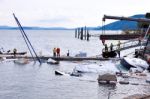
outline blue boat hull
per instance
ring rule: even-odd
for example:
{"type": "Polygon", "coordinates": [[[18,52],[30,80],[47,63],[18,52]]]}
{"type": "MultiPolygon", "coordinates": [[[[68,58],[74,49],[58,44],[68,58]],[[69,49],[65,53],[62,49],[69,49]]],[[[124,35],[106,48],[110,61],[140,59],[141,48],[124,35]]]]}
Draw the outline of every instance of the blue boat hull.
{"type": "Polygon", "coordinates": [[[125,67],[125,68],[129,70],[131,67],[135,67],[131,65],[123,58],[123,60],[122,58],[120,62],[121,64],[121,65],[125,67]]]}

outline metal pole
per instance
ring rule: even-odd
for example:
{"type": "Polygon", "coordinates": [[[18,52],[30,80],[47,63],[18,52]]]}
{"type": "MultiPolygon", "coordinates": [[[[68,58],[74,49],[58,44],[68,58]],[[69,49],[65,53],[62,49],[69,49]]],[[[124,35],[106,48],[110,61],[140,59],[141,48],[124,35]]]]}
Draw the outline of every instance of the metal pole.
{"type": "Polygon", "coordinates": [[[13,15],[16,21],[22,32],[26,38],[34,53],[36,57],[40,64],[41,64],[41,61],[37,55],[31,43],[28,38],[21,25],[19,21],[13,12],[13,15]]]}

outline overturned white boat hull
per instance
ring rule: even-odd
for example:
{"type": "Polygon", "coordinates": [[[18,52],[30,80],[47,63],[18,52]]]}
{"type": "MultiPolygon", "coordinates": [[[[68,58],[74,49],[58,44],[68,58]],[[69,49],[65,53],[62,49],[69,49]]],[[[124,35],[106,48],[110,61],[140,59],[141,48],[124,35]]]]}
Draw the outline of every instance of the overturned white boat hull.
{"type": "Polygon", "coordinates": [[[146,61],[139,58],[130,58],[126,57],[120,60],[122,61],[120,61],[121,65],[122,65],[128,69],[132,68],[131,67],[135,68],[139,68],[146,69],[149,67],[148,63],[146,61]]]}
{"type": "Polygon", "coordinates": [[[110,73],[114,72],[114,73],[118,71],[118,70],[115,66],[115,64],[111,63],[104,63],[103,65],[93,64],[83,64],[75,66],[74,71],[84,73],[103,73],[101,74],[108,72],[106,73],[110,72],[110,73]]]}

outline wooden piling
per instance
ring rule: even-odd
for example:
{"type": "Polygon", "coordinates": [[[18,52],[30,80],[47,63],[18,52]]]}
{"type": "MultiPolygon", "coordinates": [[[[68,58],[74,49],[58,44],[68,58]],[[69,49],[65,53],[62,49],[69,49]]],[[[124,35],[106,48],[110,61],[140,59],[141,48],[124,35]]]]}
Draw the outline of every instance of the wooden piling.
{"type": "Polygon", "coordinates": [[[81,31],[80,39],[83,40],[83,28],[82,26],[81,31]]]}
{"type": "Polygon", "coordinates": [[[89,36],[90,38],[89,31],[89,30],[87,30],[87,41],[89,41],[89,36]]]}
{"type": "Polygon", "coordinates": [[[80,28],[76,29],[78,30],[78,39],[80,36],[80,28]]]}
{"type": "Polygon", "coordinates": [[[87,35],[86,31],[87,33],[87,29],[85,25],[84,32],[84,39],[86,40],[87,35]]]}
{"type": "Polygon", "coordinates": [[[75,38],[77,38],[77,29],[75,29],[75,38]]]}

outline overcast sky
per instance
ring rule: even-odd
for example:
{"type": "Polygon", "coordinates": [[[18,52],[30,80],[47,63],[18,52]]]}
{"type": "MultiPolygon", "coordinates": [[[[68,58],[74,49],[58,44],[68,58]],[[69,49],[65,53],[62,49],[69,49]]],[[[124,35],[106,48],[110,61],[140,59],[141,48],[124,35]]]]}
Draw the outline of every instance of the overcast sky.
{"type": "MultiPolygon", "coordinates": [[[[15,13],[18,18],[23,26],[32,26],[53,27],[67,27],[69,28],[81,26],[100,26],[102,23],[102,18],[104,14],[108,15],[121,16],[131,16],[137,14],[144,14],[148,12],[150,12],[150,1],[148,0],[0,0],[0,25],[15,26],[16,26],[16,24],[13,18],[12,13],[15,13]]],[[[110,22],[110,20],[106,20],[106,24],[110,22]]]]}

